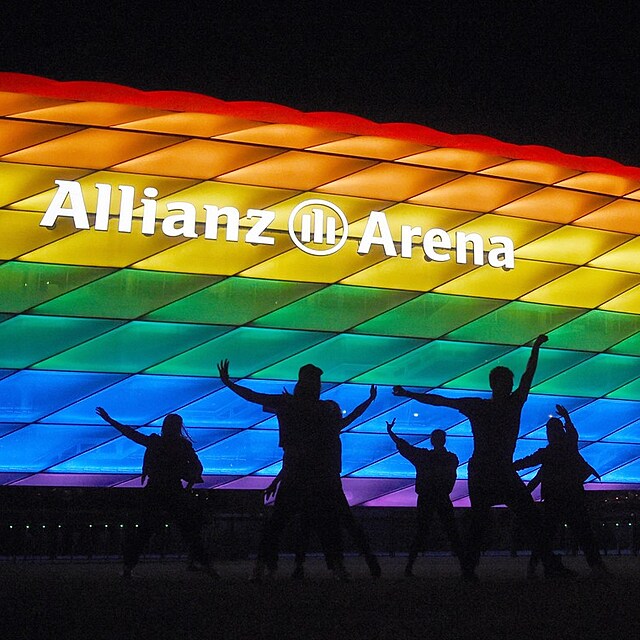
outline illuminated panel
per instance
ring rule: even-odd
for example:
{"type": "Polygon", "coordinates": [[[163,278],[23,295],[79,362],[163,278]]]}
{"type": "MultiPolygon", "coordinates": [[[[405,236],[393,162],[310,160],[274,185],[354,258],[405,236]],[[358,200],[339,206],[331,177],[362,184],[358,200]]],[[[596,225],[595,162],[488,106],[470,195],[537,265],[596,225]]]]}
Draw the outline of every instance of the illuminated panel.
{"type": "Polygon", "coordinates": [[[531,395],[524,409],[517,455],[529,453],[545,444],[544,424],[558,402],[568,408],[580,428],[583,451],[610,484],[638,485],[640,402],[640,271],[638,236],[640,170],[597,158],[577,158],[539,147],[518,147],[479,136],[452,136],[414,125],[380,125],[342,114],[304,114],[275,105],[225,102],[202,96],[143,92],[92,83],[65,83],[0,73],[0,450],[0,481],[27,485],[138,486],[142,449],[116,434],[94,412],[103,405],[118,419],[156,433],[166,412],[181,412],[205,464],[206,487],[262,489],[281,468],[276,417],[228,392],[217,377],[216,361],[229,357],[232,375],[256,390],[271,393],[292,392],[300,365],[313,362],[325,369],[322,397],[337,401],[345,415],[369,396],[369,384],[378,385],[378,398],[343,436],[344,487],[352,503],[383,506],[415,504],[414,473],[386,435],[386,421],[396,418],[397,432],[424,447],[433,428],[443,428],[461,463],[453,499],[467,505],[466,472],[472,445],[469,423],[459,412],[392,396],[395,383],[452,396],[488,396],[488,372],[498,364],[511,367],[519,380],[536,334],[547,333],[531,395]],[[51,229],[39,224],[59,192],[55,180],[78,185],[81,201],[68,195],[51,229]]]}

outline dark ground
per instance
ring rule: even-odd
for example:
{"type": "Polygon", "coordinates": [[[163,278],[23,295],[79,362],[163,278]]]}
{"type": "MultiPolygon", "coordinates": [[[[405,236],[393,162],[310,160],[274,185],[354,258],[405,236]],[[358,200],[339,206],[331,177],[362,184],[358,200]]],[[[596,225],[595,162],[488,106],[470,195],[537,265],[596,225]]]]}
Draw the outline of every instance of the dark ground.
{"type": "Polygon", "coordinates": [[[640,637],[640,560],[632,555],[606,558],[611,574],[605,581],[591,578],[582,557],[565,557],[565,564],[581,573],[575,580],[525,580],[526,558],[491,557],[482,560],[479,585],[460,582],[454,561],[448,557],[419,557],[414,580],[401,577],[405,558],[382,558],[383,578],[371,580],[360,557],[346,559],[354,580],[346,585],[331,579],[319,557],[307,562],[307,579],[300,583],[287,578],[292,562],[288,557],[281,562],[281,576],[273,583],[249,584],[250,561],[218,563],[222,579],[214,581],[204,574],[186,572],[184,561],[141,563],[135,580],[122,581],[117,563],[0,563],[1,617],[0,636],[4,640],[54,638],[112,639],[151,638],[155,640],[188,638],[261,639],[410,639],[417,638],[458,639],[527,638],[632,639],[640,637]]]}

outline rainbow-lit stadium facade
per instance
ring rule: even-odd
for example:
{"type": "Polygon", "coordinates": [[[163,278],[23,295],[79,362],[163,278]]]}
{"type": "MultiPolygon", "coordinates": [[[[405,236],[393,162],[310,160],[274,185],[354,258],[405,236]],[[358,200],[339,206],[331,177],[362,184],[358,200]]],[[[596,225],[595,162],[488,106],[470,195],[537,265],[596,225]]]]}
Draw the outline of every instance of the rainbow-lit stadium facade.
{"type": "Polygon", "coordinates": [[[0,72],[0,482],[7,485],[138,486],[142,451],[102,422],[93,409],[101,404],[118,420],[154,432],[167,412],[180,412],[204,464],[206,487],[262,489],[278,471],[281,457],[275,418],[229,393],[217,378],[216,361],[229,357],[232,375],[253,388],[274,393],[291,388],[299,367],[309,361],[324,369],[324,397],[336,399],[347,412],[367,397],[370,384],[378,385],[378,400],[342,435],[344,487],[351,503],[368,506],[414,505],[413,468],[397,454],[385,430],[385,420],[396,417],[396,431],[412,443],[424,443],[434,427],[447,430],[449,446],[462,460],[454,496],[460,506],[466,502],[466,464],[472,449],[469,424],[456,412],[391,396],[392,384],[456,395],[486,395],[489,369],[502,363],[521,375],[537,334],[549,334],[525,411],[517,457],[544,445],[544,423],[558,402],[567,406],[580,432],[583,456],[603,475],[591,488],[638,487],[640,474],[640,170],[601,159],[573,157],[540,147],[520,147],[477,136],[452,136],[414,125],[382,125],[342,114],[307,114],[265,103],[228,103],[204,96],[171,92],[148,93],[101,83],[66,83],[0,72]]]}

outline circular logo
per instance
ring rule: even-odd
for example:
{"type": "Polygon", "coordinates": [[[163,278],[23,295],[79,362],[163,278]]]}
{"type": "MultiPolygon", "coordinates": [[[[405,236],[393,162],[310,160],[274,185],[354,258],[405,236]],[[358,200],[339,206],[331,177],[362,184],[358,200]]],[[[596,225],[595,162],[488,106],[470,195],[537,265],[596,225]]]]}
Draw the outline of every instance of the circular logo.
{"type": "Polygon", "coordinates": [[[289,217],[288,226],[289,235],[296,246],[306,253],[319,256],[332,254],[338,251],[346,242],[348,235],[348,222],[346,217],[339,207],[332,203],[321,199],[309,199],[298,204],[292,211],[289,217]],[[328,246],[324,249],[314,249],[307,244],[315,244],[328,246]],[[296,232],[296,222],[300,230],[296,232]],[[341,234],[339,239],[337,234],[341,234]]]}

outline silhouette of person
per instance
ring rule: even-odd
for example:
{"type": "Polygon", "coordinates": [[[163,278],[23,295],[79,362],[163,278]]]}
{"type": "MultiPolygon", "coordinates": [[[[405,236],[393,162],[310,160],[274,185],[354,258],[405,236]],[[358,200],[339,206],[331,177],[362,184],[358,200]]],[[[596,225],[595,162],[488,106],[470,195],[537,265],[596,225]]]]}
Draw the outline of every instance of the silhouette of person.
{"type": "Polygon", "coordinates": [[[531,539],[533,547],[542,559],[547,576],[569,573],[543,543],[542,524],[534,502],[524,483],[513,467],[513,456],[520,427],[521,412],[529,393],[537,366],[540,347],[548,338],[543,334],[536,338],[528,362],[517,389],[513,390],[513,371],[503,366],[496,367],[490,372],[489,381],[493,396],[487,399],[477,397],[451,398],[435,394],[409,392],[400,386],[394,387],[393,392],[396,396],[409,397],[425,404],[449,407],[457,410],[470,420],[474,445],[473,453],[468,464],[468,483],[471,506],[468,537],[463,564],[463,577],[473,581],[477,580],[475,571],[479,561],[483,536],[489,520],[491,506],[505,504],[513,510],[531,539]]]}
{"type": "MultiPolygon", "coordinates": [[[[544,507],[543,528],[546,544],[551,545],[561,523],[566,522],[572,530],[593,573],[600,575],[606,572],[589,519],[583,483],[592,475],[600,479],[599,475],[593,467],[586,462],[578,450],[578,433],[565,406],[556,405],[557,413],[562,419],[551,417],[546,423],[548,446],[539,449],[532,454],[514,462],[514,469],[519,470],[541,465],[540,469],[528,486],[531,492],[540,484],[544,507]]],[[[532,553],[528,569],[528,577],[534,577],[539,558],[536,554],[532,553]]]]}
{"type": "Polygon", "coordinates": [[[335,421],[335,409],[331,402],[320,400],[322,370],[310,363],[301,367],[293,393],[269,394],[260,393],[230,381],[228,360],[223,360],[217,366],[222,383],[245,400],[262,405],[265,410],[277,415],[279,427],[279,444],[283,451],[283,473],[271,516],[265,521],[258,552],[257,562],[252,577],[253,581],[261,581],[265,574],[272,577],[277,570],[279,537],[287,524],[298,514],[304,514],[318,534],[328,566],[339,580],[348,580],[349,576],[344,566],[338,509],[334,498],[333,483],[336,442],[331,428],[335,421]]]}
{"type": "Polygon", "coordinates": [[[415,447],[393,432],[395,417],[391,422],[387,422],[387,432],[396,445],[399,453],[415,466],[416,474],[415,490],[418,495],[417,506],[417,527],[415,536],[411,545],[405,571],[405,577],[412,577],[414,564],[419,552],[424,550],[430,525],[435,513],[437,513],[451,545],[452,550],[461,563],[463,559],[463,547],[455,520],[454,509],[450,496],[455,483],[459,461],[457,456],[446,449],[446,433],[439,428],[432,432],[430,439],[433,449],[415,447]]]}
{"type": "MultiPolygon", "coordinates": [[[[332,400],[327,401],[331,410],[328,413],[330,434],[333,440],[330,467],[332,477],[327,483],[326,489],[329,499],[333,501],[339,515],[340,523],[348,532],[354,541],[358,550],[363,556],[372,576],[376,578],[381,576],[381,569],[377,558],[372,551],[368,537],[360,522],[354,516],[343,489],[341,480],[342,460],[342,446],[339,434],[363,414],[377,396],[377,388],[373,384],[370,388],[369,397],[346,416],[342,417],[342,411],[338,404],[332,400]]],[[[295,566],[292,577],[301,580],[304,576],[304,563],[311,530],[311,523],[304,513],[301,515],[296,547],[295,566]]],[[[287,470],[284,468],[265,491],[267,499],[273,495],[287,470]]]]}
{"type": "Polygon", "coordinates": [[[129,578],[152,534],[157,531],[168,516],[175,521],[189,547],[190,562],[216,578],[216,573],[210,565],[208,555],[203,543],[201,533],[203,524],[201,514],[194,508],[189,491],[194,484],[201,483],[203,467],[186,433],[181,416],[177,414],[170,414],[165,417],[160,434],[146,435],[113,419],[103,407],[96,407],[96,413],[128,439],[146,448],[141,479],[143,485],[143,508],[140,525],[133,530],[128,530],[124,540],[123,577],[129,578]],[[182,483],[183,479],[187,483],[185,489],[182,483]]]}

